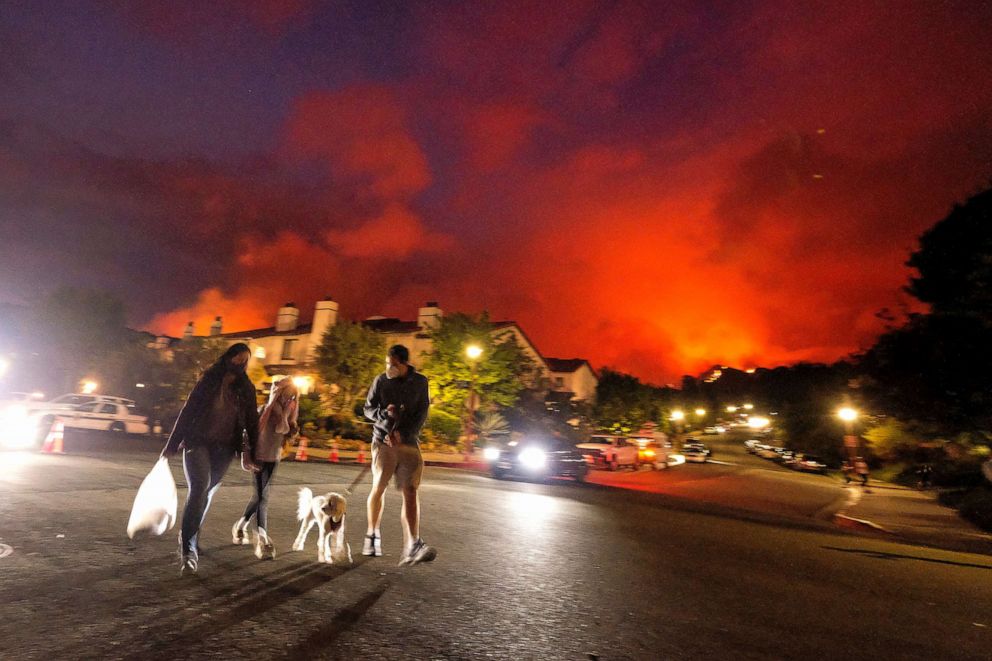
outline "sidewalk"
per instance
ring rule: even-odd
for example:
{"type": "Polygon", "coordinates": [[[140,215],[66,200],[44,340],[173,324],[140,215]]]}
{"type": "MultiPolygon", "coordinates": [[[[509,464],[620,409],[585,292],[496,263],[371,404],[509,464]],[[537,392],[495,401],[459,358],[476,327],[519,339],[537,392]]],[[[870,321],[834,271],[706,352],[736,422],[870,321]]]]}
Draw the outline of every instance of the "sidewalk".
{"type": "MultiPolygon", "coordinates": [[[[481,453],[477,453],[468,461],[462,454],[454,453],[436,453],[424,452],[423,456],[425,465],[429,466],[454,468],[482,472],[488,472],[488,467],[482,458],[481,453]]],[[[331,453],[330,449],[314,448],[307,448],[307,462],[329,462],[331,453]]],[[[357,463],[359,452],[354,450],[339,450],[338,455],[338,463],[350,464],[357,463]]],[[[284,460],[293,461],[296,449],[294,445],[293,452],[284,457],[284,460]]],[[[370,459],[370,452],[367,448],[364,454],[364,463],[368,463],[370,459]]]]}
{"type": "Polygon", "coordinates": [[[907,542],[959,551],[992,555],[992,534],[987,533],[960,517],[955,510],[941,505],[936,501],[936,492],[924,492],[889,483],[873,483],[866,489],[852,485],[848,487],[850,495],[849,502],[834,516],[834,522],[840,526],[864,530],[872,530],[899,538],[907,542]]]}

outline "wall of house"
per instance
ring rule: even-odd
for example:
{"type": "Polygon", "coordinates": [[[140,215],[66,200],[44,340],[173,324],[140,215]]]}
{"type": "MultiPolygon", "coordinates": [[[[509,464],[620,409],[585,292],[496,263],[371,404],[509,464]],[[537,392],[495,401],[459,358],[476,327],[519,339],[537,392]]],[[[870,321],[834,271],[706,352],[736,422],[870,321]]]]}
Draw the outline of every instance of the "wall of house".
{"type": "Polygon", "coordinates": [[[598,381],[594,373],[587,365],[583,364],[580,368],[573,372],[552,372],[551,377],[554,390],[574,392],[574,399],[592,402],[595,400],[596,388],[598,381]],[[559,377],[562,381],[561,385],[556,384],[559,377]]]}

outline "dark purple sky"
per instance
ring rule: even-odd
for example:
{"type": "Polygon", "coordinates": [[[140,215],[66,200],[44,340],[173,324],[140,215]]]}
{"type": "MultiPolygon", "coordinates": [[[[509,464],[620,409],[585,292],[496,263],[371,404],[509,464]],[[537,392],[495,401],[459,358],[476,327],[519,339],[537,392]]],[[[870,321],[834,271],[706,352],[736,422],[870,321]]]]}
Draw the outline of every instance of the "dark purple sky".
{"type": "Polygon", "coordinates": [[[992,177],[992,53],[988,46],[989,2],[507,2],[493,3],[275,2],[12,2],[0,3],[0,301],[28,302],[63,283],[110,289],[126,302],[135,325],[177,334],[191,317],[203,328],[220,313],[228,330],[272,323],[277,305],[294,299],[307,313],[316,298],[331,292],[351,319],[379,313],[410,318],[424,301],[518,320],[546,355],[581,356],[661,382],[717,362],[743,367],[836,358],[870,344],[881,328],[876,311],[904,306],[905,260],[919,233],[992,177]]]}

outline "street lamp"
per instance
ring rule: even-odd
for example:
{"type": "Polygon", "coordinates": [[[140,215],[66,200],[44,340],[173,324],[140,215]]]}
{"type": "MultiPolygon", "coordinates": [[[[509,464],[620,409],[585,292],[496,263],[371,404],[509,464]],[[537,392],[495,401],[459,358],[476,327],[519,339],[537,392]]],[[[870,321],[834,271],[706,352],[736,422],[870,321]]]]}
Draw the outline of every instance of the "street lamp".
{"type": "Polygon", "coordinates": [[[679,422],[684,421],[685,415],[683,411],[677,409],[672,412],[670,417],[672,421],[679,422]]]}
{"type": "Polygon", "coordinates": [[[749,428],[756,430],[761,430],[767,428],[771,422],[768,418],[761,416],[749,416],[747,422],[749,428]]]}
{"type": "Polygon", "coordinates": [[[471,343],[465,347],[465,354],[469,362],[470,370],[469,392],[468,396],[465,427],[466,447],[466,458],[470,458],[473,452],[474,440],[474,417],[477,406],[475,389],[478,360],[483,355],[483,348],[477,344],[471,343]]]}
{"type": "Polygon", "coordinates": [[[858,412],[854,409],[850,407],[843,407],[838,410],[837,414],[840,419],[849,425],[855,421],[858,416],[858,412]]]}
{"type": "Polygon", "coordinates": [[[94,393],[97,389],[98,385],[95,381],[87,380],[82,383],[81,390],[83,394],[90,394],[94,393]]]}
{"type": "Polygon", "coordinates": [[[752,410],[754,407],[754,405],[750,403],[746,403],[742,406],[746,410],[752,410]]]}
{"type": "Polygon", "coordinates": [[[695,411],[696,416],[701,417],[705,416],[707,411],[703,408],[696,408],[695,411]]]}
{"type": "Polygon", "coordinates": [[[837,412],[838,418],[843,421],[845,430],[844,439],[844,447],[847,449],[850,460],[851,466],[855,466],[857,454],[858,438],[854,435],[853,426],[859,415],[857,410],[848,406],[840,408],[837,412]]]}
{"type": "Polygon", "coordinates": [[[731,413],[735,413],[738,409],[739,408],[736,406],[731,405],[726,407],[726,412],[731,413]]]}

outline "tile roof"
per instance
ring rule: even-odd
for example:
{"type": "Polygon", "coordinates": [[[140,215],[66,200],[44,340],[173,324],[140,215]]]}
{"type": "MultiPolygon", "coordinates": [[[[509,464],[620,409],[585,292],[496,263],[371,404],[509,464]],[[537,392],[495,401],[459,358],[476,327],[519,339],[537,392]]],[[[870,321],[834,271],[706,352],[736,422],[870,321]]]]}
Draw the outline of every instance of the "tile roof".
{"type": "Polygon", "coordinates": [[[577,371],[584,365],[589,365],[587,360],[579,358],[565,359],[546,357],[545,360],[549,368],[552,372],[569,373],[577,371]]]}
{"type": "Polygon", "coordinates": [[[422,330],[417,321],[404,321],[397,318],[371,318],[362,321],[361,324],[374,331],[382,333],[413,333],[422,330]]]}

